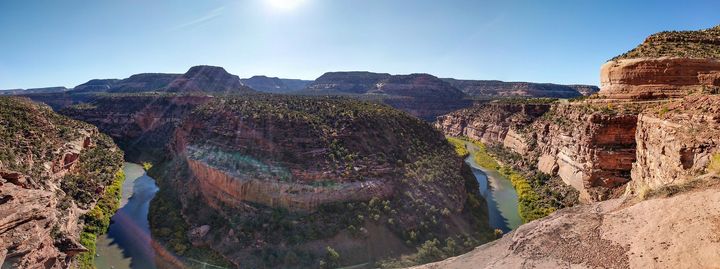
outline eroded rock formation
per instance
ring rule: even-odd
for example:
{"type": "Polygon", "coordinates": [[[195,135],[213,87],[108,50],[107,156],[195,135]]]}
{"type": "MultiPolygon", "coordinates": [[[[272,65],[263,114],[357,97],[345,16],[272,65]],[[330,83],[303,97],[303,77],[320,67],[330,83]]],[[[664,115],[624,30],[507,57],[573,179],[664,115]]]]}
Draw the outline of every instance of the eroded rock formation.
{"type": "Polygon", "coordinates": [[[0,102],[0,157],[0,262],[3,267],[20,268],[68,268],[74,264],[74,256],[88,250],[79,243],[83,227],[83,215],[93,207],[122,164],[122,154],[107,137],[100,134],[96,128],[55,114],[49,107],[37,105],[26,99],[1,97],[0,102]]]}
{"type": "Polygon", "coordinates": [[[684,183],[706,173],[705,169],[713,159],[714,154],[720,153],[720,95],[697,95],[649,109],[640,114],[637,135],[637,162],[633,164],[632,175],[633,182],[636,190],[644,188],[655,189],[667,185],[684,183]]]}

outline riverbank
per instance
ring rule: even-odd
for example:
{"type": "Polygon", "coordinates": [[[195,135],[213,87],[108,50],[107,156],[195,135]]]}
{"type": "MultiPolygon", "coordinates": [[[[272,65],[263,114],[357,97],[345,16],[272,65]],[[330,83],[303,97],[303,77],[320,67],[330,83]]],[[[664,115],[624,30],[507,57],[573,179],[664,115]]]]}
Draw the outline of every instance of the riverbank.
{"type": "Polygon", "coordinates": [[[107,234],[98,236],[96,246],[97,255],[94,262],[95,268],[106,268],[125,269],[136,268],[151,269],[156,268],[154,262],[155,254],[151,246],[152,240],[147,219],[149,204],[158,190],[154,180],[146,175],[142,166],[134,163],[125,163],[123,170],[127,178],[122,185],[122,196],[119,200],[120,208],[112,217],[112,223],[109,227],[107,234]]]}
{"type": "Polygon", "coordinates": [[[490,152],[487,146],[480,142],[461,138],[448,137],[448,141],[453,144],[458,154],[463,153],[462,147],[476,164],[485,172],[499,174],[501,178],[510,182],[517,195],[517,211],[523,223],[544,217],[554,212],[557,208],[549,205],[544,200],[535,190],[531,184],[532,179],[541,183],[547,180],[542,174],[538,173],[533,174],[531,179],[529,175],[524,174],[518,171],[509,165],[501,164],[490,152]]]}

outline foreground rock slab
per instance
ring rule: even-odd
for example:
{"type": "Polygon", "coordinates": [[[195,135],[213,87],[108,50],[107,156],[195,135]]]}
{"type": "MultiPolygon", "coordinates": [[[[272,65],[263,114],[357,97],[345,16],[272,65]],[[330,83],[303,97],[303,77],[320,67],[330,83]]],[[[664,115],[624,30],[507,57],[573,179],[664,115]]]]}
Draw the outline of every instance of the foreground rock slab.
{"type": "Polygon", "coordinates": [[[704,190],[685,193],[667,198],[652,199],[633,204],[618,199],[562,210],[546,218],[522,226],[517,230],[492,243],[481,246],[466,254],[415,268],[716,268],[720,267],[720,189],[716,186],[704,190]]]}

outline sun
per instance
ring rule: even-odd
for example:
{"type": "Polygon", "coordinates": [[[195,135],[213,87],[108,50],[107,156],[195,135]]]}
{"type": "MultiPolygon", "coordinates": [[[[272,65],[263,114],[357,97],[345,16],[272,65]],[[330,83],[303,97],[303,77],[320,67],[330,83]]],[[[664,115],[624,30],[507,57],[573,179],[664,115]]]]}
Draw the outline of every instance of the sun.
{"type": "Polygon", "coordinates": [[[278,9],[282,9],[287,10],[292,9],[298,6],[304,2],[304,0],[266,0],[270,5],[271,6],[278,9]]]}

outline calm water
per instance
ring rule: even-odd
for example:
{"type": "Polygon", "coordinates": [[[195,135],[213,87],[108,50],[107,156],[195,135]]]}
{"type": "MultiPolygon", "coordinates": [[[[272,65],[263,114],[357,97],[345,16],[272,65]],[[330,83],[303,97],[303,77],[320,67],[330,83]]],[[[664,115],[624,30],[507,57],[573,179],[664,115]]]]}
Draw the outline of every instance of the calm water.
{"type": "Polygon", "coordinates": [[[475,163],[474,158],[474,146],[470,143],[465,143],[471,154],[467,157],[465,161],[471,168],[480,186],[480,192],[486,200],[488,205],[489,222],[491,227],[501,230],[506,233],[516,228],[522,224],[518,209],[518,196],[510,180],[496,171],[484,169],[475,163]]]}
{"type": "Polygon", "coordinates": [[[122,187],[123,191],[121,207],[112,218],[113,223],[109,226],[109,232],[105,235],[98,237],[97,246],[96,268],[106,268],[125,269],[133,268],[140,269],[155,269],[154,261],[155,257],[151,242],[149,225],[147,217],[150,203],[158,189],[153,179],[147,176],[141,165],[130,163],[125,163],[124,170],[126,179],[122,187]]]}

